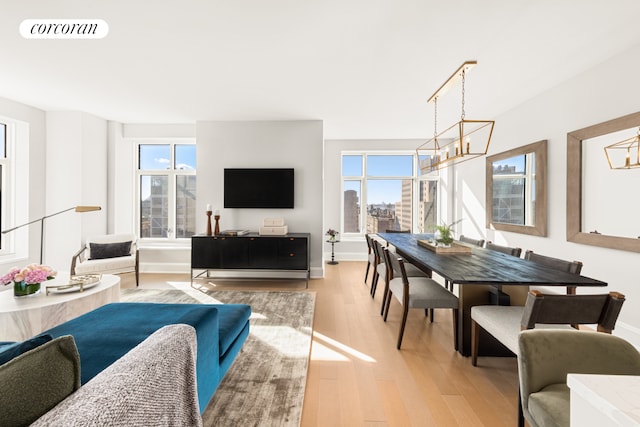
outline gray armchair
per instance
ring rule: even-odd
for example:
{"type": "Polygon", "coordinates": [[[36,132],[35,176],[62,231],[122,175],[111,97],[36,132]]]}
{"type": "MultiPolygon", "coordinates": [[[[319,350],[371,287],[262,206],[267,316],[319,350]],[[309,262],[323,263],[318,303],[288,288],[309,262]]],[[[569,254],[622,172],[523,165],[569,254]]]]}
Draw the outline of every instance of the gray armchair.
{"type": "Polygon", "coordinates": [[[523,414],[531,427],[557,426],[570,426],[570,391],[566,383],[568,373],[623,375],[640,375],[640,354],[633,345],[618,337],[600,333],[570,330],[534,330],[521,331],[518,340],[519,350],[518,365],[521,401],[523,414]]]}

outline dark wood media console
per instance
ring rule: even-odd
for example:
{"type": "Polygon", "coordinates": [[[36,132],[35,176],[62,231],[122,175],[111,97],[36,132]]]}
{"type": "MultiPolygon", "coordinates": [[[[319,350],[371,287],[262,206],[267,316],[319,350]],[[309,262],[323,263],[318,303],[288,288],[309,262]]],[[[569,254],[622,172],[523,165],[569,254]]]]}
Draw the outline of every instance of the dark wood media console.
{"type": "Polygon", "coordinates": [[[192,236],[191,265],[191,272],[192,284],[194,279],[206,277],[253,278],[302,278],[308,281],[310,276],[310,233],[292,233],[282,236],[269,236],[250,233],[242,236],[212,236],[200,235],[192,236]],[[200,272],[194,276],[194,270],[205,270],[200,272]]]}

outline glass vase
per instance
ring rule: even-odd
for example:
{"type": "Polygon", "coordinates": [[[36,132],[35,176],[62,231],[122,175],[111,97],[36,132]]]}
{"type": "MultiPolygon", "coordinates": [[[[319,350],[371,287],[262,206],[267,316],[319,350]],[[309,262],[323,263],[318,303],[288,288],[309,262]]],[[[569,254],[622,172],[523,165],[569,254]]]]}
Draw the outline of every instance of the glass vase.
{"type": "Polygon", "coordinates": [[[38,283],[33,284],[22,281],[20,282],[14,282],[14,297],[22,297],[32,295],[39,293],[42,285],[38,283]]]}

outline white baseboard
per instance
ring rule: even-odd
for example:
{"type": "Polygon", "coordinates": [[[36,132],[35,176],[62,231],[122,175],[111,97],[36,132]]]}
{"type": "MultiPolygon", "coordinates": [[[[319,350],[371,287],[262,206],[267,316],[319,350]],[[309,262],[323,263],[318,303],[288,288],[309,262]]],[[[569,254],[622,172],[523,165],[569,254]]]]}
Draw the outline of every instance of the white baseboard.
{"type": "MultiPolygon", "coordinates": [[[[334,256],[336,261],[368,261],[368,256],[367,252],[336,252],[334,256]]],[[[331,260],[331,252],[324,252],[324,257],[325,261],[331,260]]]]}
{"type": "Polygon", "coordinates": [[[190,263],[176,263],[156,262],[158,263],[150,262],[141,262],[139,265],[139,271],[142,273],[158,273],[173,274],[180,273],[189,274],[190,270],[190,263]]]}

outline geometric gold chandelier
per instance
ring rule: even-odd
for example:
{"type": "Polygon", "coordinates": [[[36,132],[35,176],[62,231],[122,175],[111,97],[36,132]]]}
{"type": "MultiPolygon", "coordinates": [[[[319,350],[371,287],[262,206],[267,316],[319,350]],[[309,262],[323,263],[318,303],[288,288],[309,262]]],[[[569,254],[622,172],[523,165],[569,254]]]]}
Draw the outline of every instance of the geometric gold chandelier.
{"type": "Polygon", "coordinates": [[[630,169],[640,167],[640,127],[636,136],[624,140],[614,144],[609,145],[604,148],[609,165],[611,169],[630,169]]]}
{"type": "Polygon", "coordinates": [[[427,101],[434,103],[434,137],[418,147],[416,151],[418,156],[421,174],[427,174],[449,166],[463,162],[487,153],[495,122],[488,120],[470,120],[465,118],[465,83],[466,73],[478,63],[474,61],[465,61],[453,74],[427,101]],[[454,124],[442,132],[437,133],[437,99],[459,80],[462,84],[462,105],[460,121],[454,124]]]}

